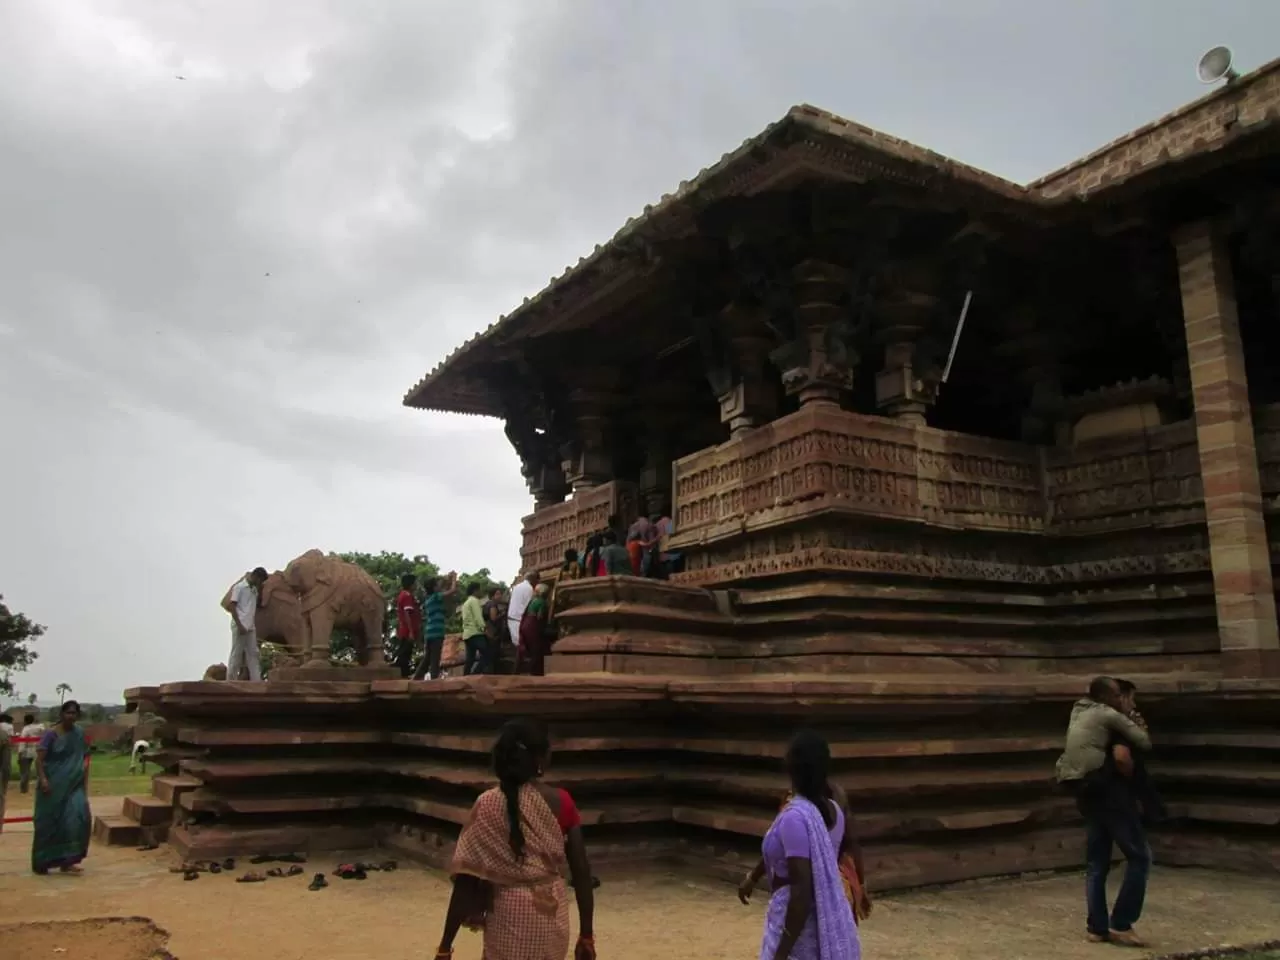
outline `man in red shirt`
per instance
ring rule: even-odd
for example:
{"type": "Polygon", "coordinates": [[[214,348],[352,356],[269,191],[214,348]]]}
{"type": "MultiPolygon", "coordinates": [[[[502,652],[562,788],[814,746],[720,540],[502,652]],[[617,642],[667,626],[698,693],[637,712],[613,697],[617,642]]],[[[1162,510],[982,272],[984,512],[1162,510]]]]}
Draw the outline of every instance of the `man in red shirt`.
{"type": "Polygon", "coordinates": [[[412,659],[414,652],[422,647],[422,610],[412,591],[417,582],[414,574],[408,573],[401,576],[401,589],[396,600],[397,625],[396,634],[397,641],[395,662],[402,676],[408,678],[412,673],[412,659]]]}

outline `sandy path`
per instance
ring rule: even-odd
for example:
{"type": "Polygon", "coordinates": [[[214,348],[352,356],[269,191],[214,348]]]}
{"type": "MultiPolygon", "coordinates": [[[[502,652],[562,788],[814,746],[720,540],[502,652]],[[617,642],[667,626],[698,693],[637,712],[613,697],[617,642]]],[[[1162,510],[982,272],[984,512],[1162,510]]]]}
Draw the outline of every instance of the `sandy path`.
{"type": "MultiPolygon", "coordinates": [[[[95,848],[84,878],[34,877],[26,871],[28,837],[8,832],[0,840],[0,868],[9,920],[47,921],[112,916],[147,916],[171,934],[169,948],[179,960],[233,960],[241,957],[268,960],[345,960],[376,955],[382,960],[420,960],[435,948],[449,888],[443,876],[411,866],[361,882],[333,879],[331,888],[313,894],[305,888],[310,872],[333,869],[333,857],[313,861],[304,877],[238,885],[231,877],[206,875],[191,883],[169,873],[172,853],[95,848]]],[[[1081,877],[1068,875],[1009,882],[978,883],[881,899],[864,933],[864,957],[889,960],[972,960],[1113,957],[1116,949],[1082,942],[1081,877]]],[[[597,944],[603,960],[668,960],[677,956],[721,960],[756,957],[764,903],[740,907],[731,887],[654,873],[623,879],[606,874],[598,895],[597,944]]],[[[1152,953],[1165,953],[1230,942],[1240,944],[1280,937],[1280,879],[1184,870],[1156,870],[1142,929],[1152,942],[1152,953]]],[[[456,953],[458,960],[476,960],[481,953],[478,937],[464,933],[456,953]]]]}

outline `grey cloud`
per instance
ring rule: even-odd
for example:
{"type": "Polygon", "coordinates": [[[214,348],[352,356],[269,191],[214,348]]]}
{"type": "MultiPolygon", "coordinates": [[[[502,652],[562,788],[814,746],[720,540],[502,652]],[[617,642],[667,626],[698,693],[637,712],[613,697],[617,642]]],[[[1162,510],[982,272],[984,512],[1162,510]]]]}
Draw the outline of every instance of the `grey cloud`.
{"type": "Polygon", "coordinates": [[[399,408],[402,391],[452,349],[608,237],[628,218],[804,100],[1018,180],[1037,176],[1200,94],[1192,64],[1207,45],[1232,43],[1244,70],[1274,55],[1280,8],[1270,0],[1029,3],[1024,0],[769,3],[764,0],[467,2],[71,0],[0,5],[0,437],[40,453],[0,478],[0,500],[38,508],[21,518],[16,551],[0,552],[0,592],[54,607],[42,678],[77,667],[77,645],[104,621],[155,655],[154,675],[136,676],[139,657],[94,660],[104,696],[129,682],[198,675],[223,643],[217,611],[191,612],[251,555],[284,559],[306,547],[425,550],[451,567],[485,563],[505,575],[515,566],[519,517],[529,502],[499,424],[429,416],[399,408]],[[62,611],[46,571],[60,569],[69,544],[80,544],[82,564],[105,570],[135,563],[164,579],[163,608],[144,618],[105,588],[62,611]],[[289,497],[268,522],[208,520],[209,502],[241,488],[253,497],[289,497]],[[173,626],[194,616],[200,641],[181,654],[169,649],[173,626]],[[79,496],[74,515],[74,536],[58,525],[55,507],[79,496]]]}

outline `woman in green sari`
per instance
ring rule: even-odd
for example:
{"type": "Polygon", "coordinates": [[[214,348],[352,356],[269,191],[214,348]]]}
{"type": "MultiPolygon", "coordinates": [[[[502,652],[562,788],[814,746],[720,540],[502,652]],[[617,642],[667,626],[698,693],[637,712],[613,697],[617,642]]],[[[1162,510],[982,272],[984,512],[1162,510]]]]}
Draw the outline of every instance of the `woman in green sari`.
{"type": "Polygon", "coordinates": [[[91,831],[90,811],[87,797],[88,781],[88,744],[77,724],[81,712],[78,702],[70,700],[62,704],[59,723],[44,734],[37,748],[36,765],[39,788],[35,801],[32,870],[42,876],[54,867],[65,873],[80,873],[79,863],[87,856],[91,831]]]}

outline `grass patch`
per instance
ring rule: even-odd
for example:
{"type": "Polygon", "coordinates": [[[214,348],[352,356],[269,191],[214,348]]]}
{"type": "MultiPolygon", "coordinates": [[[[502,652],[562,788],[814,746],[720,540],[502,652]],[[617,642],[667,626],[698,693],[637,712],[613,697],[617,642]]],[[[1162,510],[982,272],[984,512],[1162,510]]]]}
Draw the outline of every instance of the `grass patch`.
{"type": "MultiPolygon", "coordinates": [[[[92,754],[90,769],[90,796],[108,797],[151,792],[150,782],[153,775],[160,772],[160,768],[150,763],[145,774],[129,772],[130,755],[126,753],[96,753],[92,754]]],[[[15,758],[12,772],[9,793],[9,803],[19,802],[22,795],[18,793],[19,775],[15,758]]],[[[33,782],[31,789],[36,789],[33,782]]]]}

